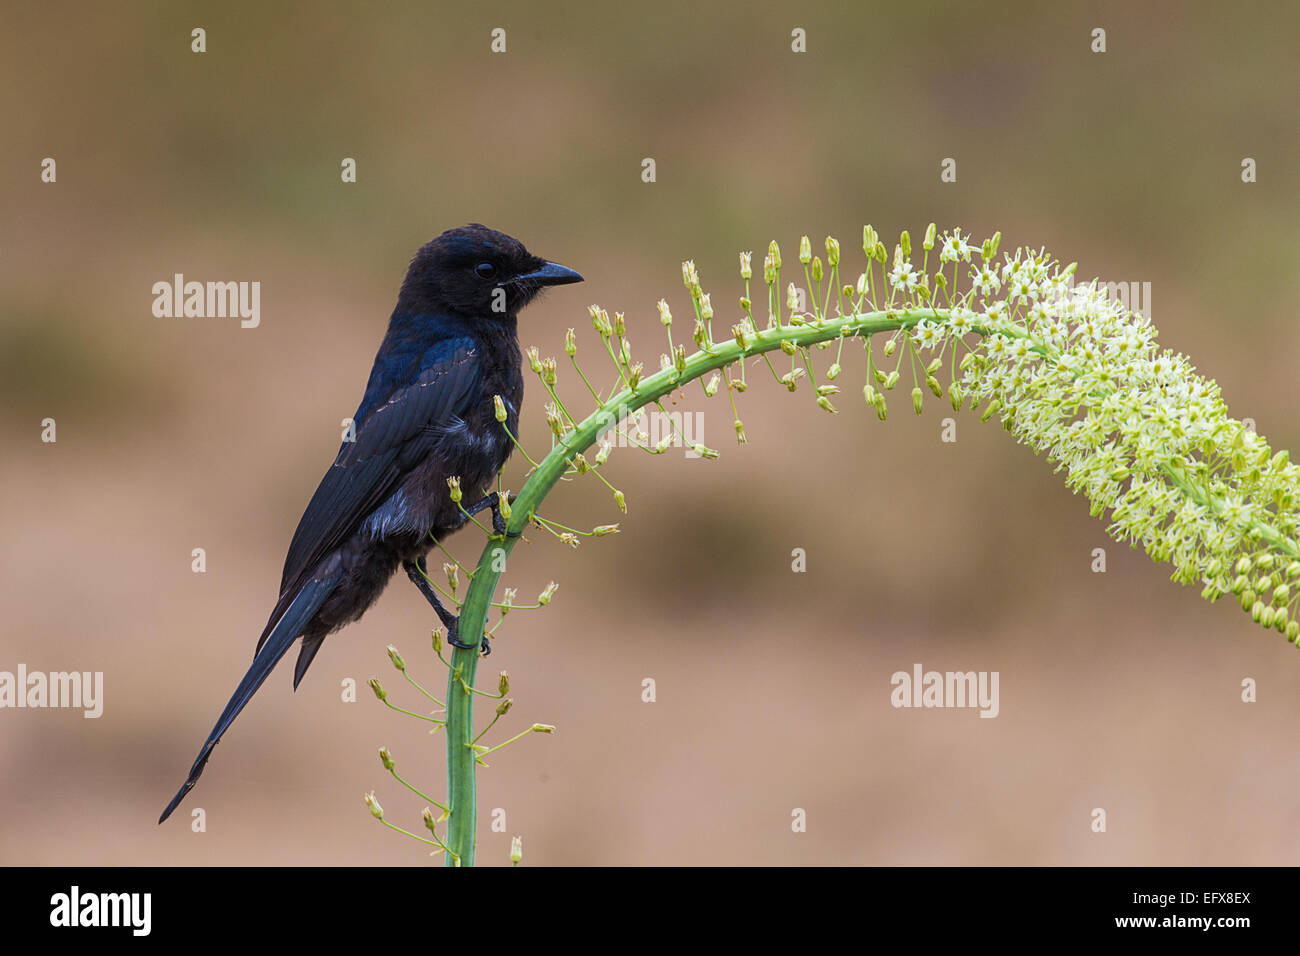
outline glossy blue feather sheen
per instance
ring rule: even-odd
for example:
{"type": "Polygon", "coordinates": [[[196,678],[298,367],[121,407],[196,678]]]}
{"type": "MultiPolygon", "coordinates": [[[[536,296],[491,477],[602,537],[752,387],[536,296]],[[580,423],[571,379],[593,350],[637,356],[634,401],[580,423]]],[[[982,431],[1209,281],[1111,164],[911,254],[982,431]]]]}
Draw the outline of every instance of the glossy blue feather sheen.
{"type": "Polygon", "coordinates": [[[513,444],[495,418],[494,396],[501,396],[507,411],[506,427],[515,434],[524,393],[516,314],[546,286],[582,281],[578,273],[530,254],[516,239],[477,224],[446,232],[421,248],[411,262],[354,419],[355,441],[344,441],[300,519],[285,560],[278,599],[260,639],[254,661],[205,742],[187,779],[159,819],[164,821],[195,784],[217,742],[295,640],[303,640],[294,675],[295,689],[328,634],[358,618],[374,603],[398,567],[420,558],[467,519],[449,497],[447,478],[459,477],[467,506],[485,494],[509,455],[513,444]]]}

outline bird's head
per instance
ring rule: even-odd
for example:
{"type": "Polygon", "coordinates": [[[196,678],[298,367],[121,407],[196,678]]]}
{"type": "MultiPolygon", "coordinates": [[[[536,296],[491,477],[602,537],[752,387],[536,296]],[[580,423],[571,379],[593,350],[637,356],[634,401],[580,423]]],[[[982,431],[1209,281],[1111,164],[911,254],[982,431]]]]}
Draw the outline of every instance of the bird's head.
{"type": "Polygon", "coordinates": [[[448,230],[419,249],[411,263],[398,300],[398,310],[407,314],[454,312],[474,319],[514,316],[546,286],[583,281],[583,277],[575,271],[531,254],[522,243],[508,235],[475,223],[464,227],[448,230]]]}

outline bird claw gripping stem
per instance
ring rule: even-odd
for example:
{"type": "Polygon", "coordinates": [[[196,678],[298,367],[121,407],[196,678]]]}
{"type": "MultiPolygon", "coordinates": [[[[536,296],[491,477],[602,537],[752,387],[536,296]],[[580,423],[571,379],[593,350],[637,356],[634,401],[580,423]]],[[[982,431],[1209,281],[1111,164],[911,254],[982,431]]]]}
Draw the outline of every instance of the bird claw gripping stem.
{"type": "Polygon", "coordinates": [[[458,636],[459,617],[451,613],[441,602],[436,591],[429,582],[422,557],[406,562],[403,566],[408,576],[430,604],[446,629],[448,643],[457,648],[470,649],[481,647],[482,656],[487,656],[492,652],[486,632],[482,635],[481,644],[462,643],[458,636]]]}
{"type": "MultiPolygon", "coordinates": [[[[498,494],[492,493],[466,509],[466,514],[471,517],[486,509],[491,511],[492,517],[492,525],[494,533],[501,536],[511,538],[517,538],[521,536],[521,532],[508,532],[506,519],[502,513],[498,494]]],[[[508,503],[513,504],[518,495],[511,494],[507,496],[508,503]]]]}

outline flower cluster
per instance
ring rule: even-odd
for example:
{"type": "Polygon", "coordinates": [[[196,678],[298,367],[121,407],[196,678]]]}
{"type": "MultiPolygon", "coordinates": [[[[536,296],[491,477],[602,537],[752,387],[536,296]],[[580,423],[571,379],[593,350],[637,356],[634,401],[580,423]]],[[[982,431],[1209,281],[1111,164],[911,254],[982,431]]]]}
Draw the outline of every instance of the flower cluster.
{"type": "MultiPolygon", "coordinates": [[[[1173,563],[1175,582],[1201,584],[1208,600],[1232,593],[1256,622],[1284,633],[1293,644],[1300,635],[1295,606],[1300,593],[1299,503],[1300,468],[1241,421],[1230,416],[1216,383],[1199,375],[1186,357],[1158,346],[1155,326],[1113,299],[1097,281],[1075,285],[1073,265],[1062,267],[1043,251],[1023,249],[996,259],[997,236],[974,251],[956,230],[944,235],[933,285],[945,291],[947,306],[915,322],[905,333],[916,353],[942,356],[949,347],[958,366],[951,385],[956,405],[983,406],[983,419],[998,415],[1009,432],[1065,470],[1070,488],[1089,497],[1094,517],[1110,511],[1109,533],[1118,540],[1143,546],[1153,559],[1173,563]],[[968,291],[955,293],[961,271],[968,291]]],[[[925,305],[927,277],[906,268],[906,257],[897,258],[889,278],[891,293],[902,293],[902,307],[925,305]]]]}

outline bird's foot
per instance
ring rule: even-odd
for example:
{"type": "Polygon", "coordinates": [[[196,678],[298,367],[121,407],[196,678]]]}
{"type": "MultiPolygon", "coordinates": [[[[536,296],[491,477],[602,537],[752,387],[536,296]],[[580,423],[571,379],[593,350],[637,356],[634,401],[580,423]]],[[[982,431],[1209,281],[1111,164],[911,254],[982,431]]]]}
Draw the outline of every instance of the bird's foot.
{"type": "MultiPolygon", "coordinates": [[[[492,516],[492,524],[495,534],[511,538],[520,538],[521,532],[508,532],[506,520],[501,513],[499,498],[496,493],[491,493],[465,511],[468,515],[473,516],[486,509],[490,509],[492,516]]],[[[517,495],[511,494],[506,497],[511,505],[516,499],[517,495]]]]}
{"type": "Polygon", "coordinates": [[[458,628],[459,618],[443,606],[436,591],[428,581],[422,563],[424,558],[418,558],[405,562],[403,566],[409,577],[432,606],[448,633],[448,643],[458,648],[465,649],[480,647],[483,657],[491,653],[490,646],[486,633],[482,637],[481,643],[477,645],[461,642],[458,636],[458,628]]]}
{"type": "Polygon", "coordinates": [[[481,656],[485,657],[490,655],[491,651],[489,640],[486,634],[482,635],[481,644],[462,643],[457,636],[457,632],[455,628],[449,628],[448,633],[448,643],[455,647],[463,649],[473,649],[477,648],[481,650],[481,656]]]}

